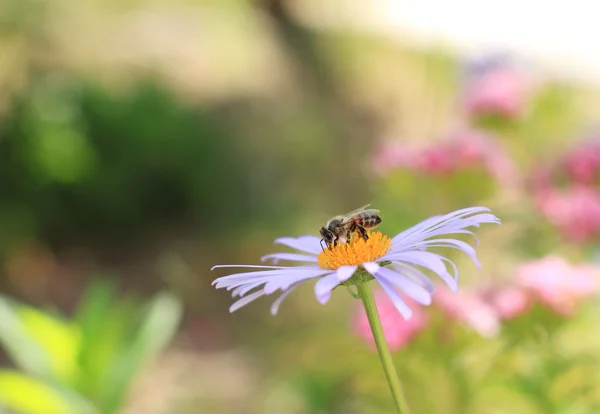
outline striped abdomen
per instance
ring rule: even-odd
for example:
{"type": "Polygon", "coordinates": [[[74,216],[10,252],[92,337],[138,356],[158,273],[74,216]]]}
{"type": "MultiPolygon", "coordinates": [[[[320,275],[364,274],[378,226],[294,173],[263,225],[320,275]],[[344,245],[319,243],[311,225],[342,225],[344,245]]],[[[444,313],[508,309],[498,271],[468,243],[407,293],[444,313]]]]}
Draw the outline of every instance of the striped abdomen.
{"type": "Polygon", "coordinates": [[[378,215],[370,213],[360,213],[354,217],[354,222],[358,225],[366,229],[376,228],[381,222],[381,218],[378,215]]]}

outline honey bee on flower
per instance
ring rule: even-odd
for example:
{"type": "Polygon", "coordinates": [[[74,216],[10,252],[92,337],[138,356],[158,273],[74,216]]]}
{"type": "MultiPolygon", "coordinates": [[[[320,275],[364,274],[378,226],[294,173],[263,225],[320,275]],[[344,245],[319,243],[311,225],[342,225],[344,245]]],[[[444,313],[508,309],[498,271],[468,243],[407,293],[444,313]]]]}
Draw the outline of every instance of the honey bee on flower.
{"type": "MultiPolygon", "coordinates": [[[[374,280],[379,283],[392,302],[397,311],[407,320],[413,315],[402,294],[422,305],[431,305],[434,284],[427,273],[437,275],[455,292],[458,288],[458,268],[451,260],[440,254],[428,250],[434,247],[447,247],[459,250],[468,255],[479,268],[475,249],[468,243],[451,237],[457,234],[475,235],[467,228],[478,227],[482,224],[491,223],[499,224],[500,220],[485,207],[471,207],[427,219],[403,231],[391,238],[381,232],[367,231],[364,226],[349,228],[351,221],[345,219],[345,241],[337,243],[339,236],[335,233],[327,249],[323,249],[321,238],[311,235],[278,238],[274,242],[300,251],[296,253],[284,252],[270,254],[263,257],[262,261],[273,260],[274,264],[270,266],[258,265],[217,265],[212,268],[248,268],[261,269],[257,271],[236,273],[218,278],[212,281],[216,288],[225,288],[232,292],[232,296],[240,298],[229,308],[232,312],[263,296],[282,291],[271,307],[271,313],[276,314],[283,300],[298,286],[311,280],[316,280],[315,293],[318,301],[323,304],[329,300],[332,290],[340,284],[360,286],[374,280]],[[278,266],[277,261],[302,263],[289,266],[278,266]],[[350,237],[356,230],[362,237],[350,237]]],[[[337,229],[331,222],[325,229],[334,232],[330,227],[337,229]]],[[[372,214],[377,210],[365,210],[372,214]]]]}
{"type": "Polygon", "coordinates": [[[379,225],[382,221],[378,214],[379,210],[373,209],[365,209],[371,205],[366,205],[346,214],[335,216],[323,227],[319,231],[322,237],[321,242],[325,242],[328,248],[335,247],[340,237],[345,237],[347,243],[351,238],[354,233],[358,233],[364,240],[368,240],[367,229],[373,229],[379,225]]]}

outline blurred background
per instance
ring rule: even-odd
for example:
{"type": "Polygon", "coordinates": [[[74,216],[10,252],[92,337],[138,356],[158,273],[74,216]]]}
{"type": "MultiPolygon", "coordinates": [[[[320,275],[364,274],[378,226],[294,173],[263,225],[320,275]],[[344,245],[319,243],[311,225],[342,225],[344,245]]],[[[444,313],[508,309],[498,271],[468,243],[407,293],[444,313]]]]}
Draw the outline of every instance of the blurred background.
{"type": "Polygon", "coordinates": [[[462,256],[451,256],[461,268],[462,291],[455,297],[440,289],[431,308],[419,309],[412,323],[399,319],[382,297],[377,300],[413,413],[600,413],[600,361],[598,244],[600,233],[600,95],[598,90],[600,55],[589,47],[593,14],[581,0],[558,4],[503,2],[492,9],[472,1],[438,2],[267,0],[192,1],[0,0],[0,412],[30,414],[131,413],[300,414],[393,413],[392,401],[357,302],[339,290],[325,308],[316,301],[311,286],[304,286],[288,298],[275,318],[269,314],[270,299],[262,299],[230,315],[231,296],[209,285],[222,271],[209,268],[220,263],[258,264],[260,256],[277,250],[271,241],[278,237],[314,234],[329,218],[368,203],[381,210],[383,232],[392,235],[426,217],[474,205],[490,206],[504,225],[479,229],[481,272],[462,256]]]}

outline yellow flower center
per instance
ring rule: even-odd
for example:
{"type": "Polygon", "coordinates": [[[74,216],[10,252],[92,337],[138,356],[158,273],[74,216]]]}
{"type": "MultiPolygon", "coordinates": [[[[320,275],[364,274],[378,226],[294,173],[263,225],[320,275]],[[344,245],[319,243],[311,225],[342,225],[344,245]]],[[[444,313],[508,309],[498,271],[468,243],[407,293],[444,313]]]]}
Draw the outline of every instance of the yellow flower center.
{"type": "Polygon", "coordinates": [[[324,269],[335,270],[342,266],[358,266],[365,262],[369,262],[374,261],[383,256],[388,250],[391,244],[391,239],[380,232],[368,232],[369,239],[365,241],[362,237],[354,234],[349,242],[339,242],[337,246],[325,250],[318,255],[318,265],[324,269]]]}

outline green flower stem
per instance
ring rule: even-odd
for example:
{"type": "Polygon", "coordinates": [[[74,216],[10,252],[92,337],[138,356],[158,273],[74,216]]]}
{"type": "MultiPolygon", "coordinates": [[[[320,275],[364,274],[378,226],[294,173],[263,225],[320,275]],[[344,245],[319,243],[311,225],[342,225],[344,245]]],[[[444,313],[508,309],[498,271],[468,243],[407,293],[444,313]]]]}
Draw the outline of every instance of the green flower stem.
{"type": "Polygon", "coordinates": [[[373,294],[368,282],[357,283],[358,293],[363,303],[375,342],[385,373],[397,410],[398,414],[408,414],[409,410],[392,358],[391,354],[384,336],[383,329],[376,306],[373,294]]]}

